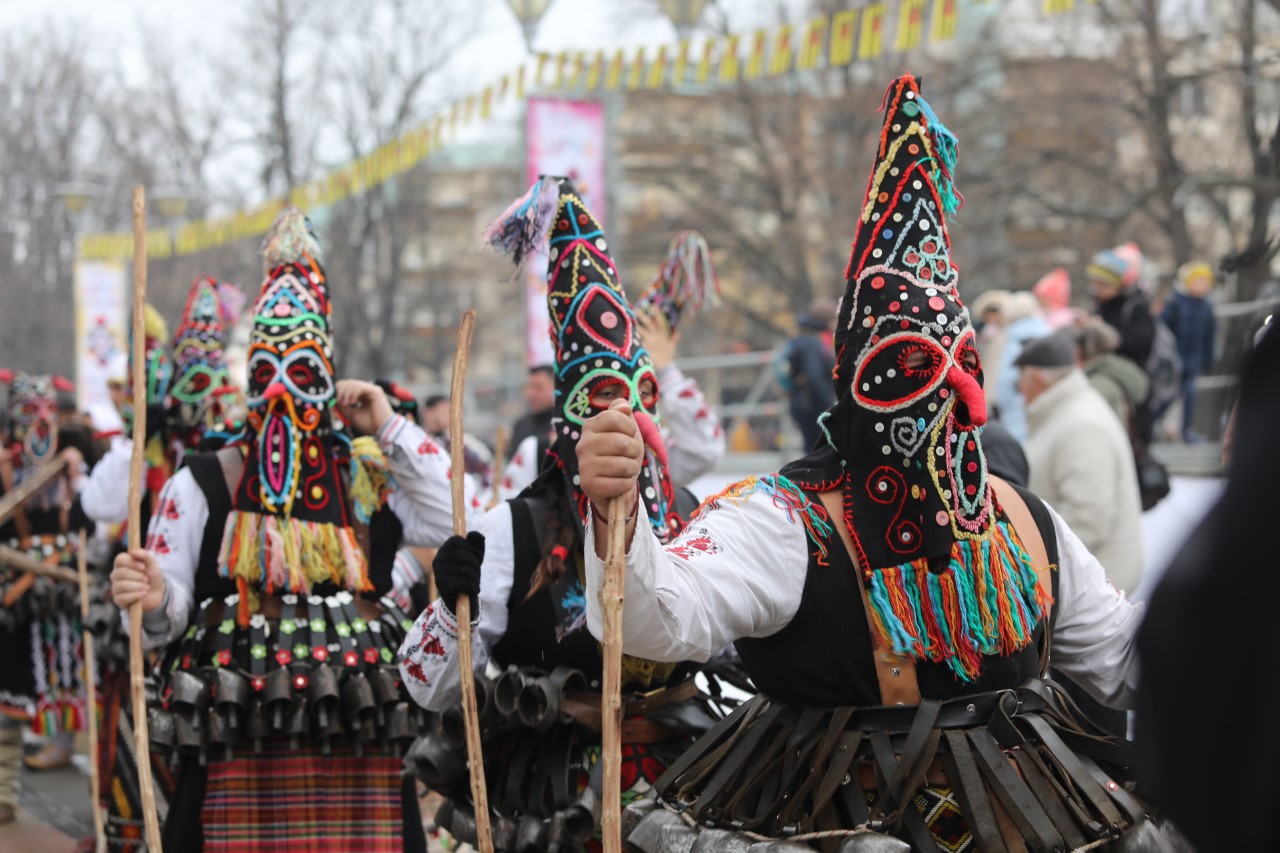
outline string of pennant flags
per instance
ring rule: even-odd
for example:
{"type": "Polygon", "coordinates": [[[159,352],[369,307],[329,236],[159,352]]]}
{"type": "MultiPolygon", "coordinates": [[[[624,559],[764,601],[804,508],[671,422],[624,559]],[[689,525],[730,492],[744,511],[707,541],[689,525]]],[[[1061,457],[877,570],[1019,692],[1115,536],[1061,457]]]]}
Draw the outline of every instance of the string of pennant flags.
{"type": "MultiPolygon", "coordinates": [[[[458,100],[416,128],[363,156],[279,196],[229,215],[187,223],[175,228],[152,228],[147,240],[149,258],[164,258],[194,254],[267,233],[279,210],[287,204],[309,209],[328,207],[366,191],[409,171],[442,147],[463,127],[488,119],[496,108],[511,99],[522,102],[530,92],[576,94],[663,89],[668,87],[734,84],[877,59],[889,51],[900,53],[955,39],[959,5],[987,5],[995,0],[899,0],[893,10],[885,0],[878,0],[801,24],[759,29],[748,35],[731,34],[703,39],[696,49],[690,39],[649,52],[646,48],[542,53],[483,89],[458,100]],[[886,31],[886,22],[893,22],[892,39],[886,31]]],[[[132,232],[85,234],[79,242],[79,257],[85,260],[123,260],[133,256],[132,232]]],[[[1041,0],[1046,16],[1072,12],[1077,0],[1041,0]]]]}

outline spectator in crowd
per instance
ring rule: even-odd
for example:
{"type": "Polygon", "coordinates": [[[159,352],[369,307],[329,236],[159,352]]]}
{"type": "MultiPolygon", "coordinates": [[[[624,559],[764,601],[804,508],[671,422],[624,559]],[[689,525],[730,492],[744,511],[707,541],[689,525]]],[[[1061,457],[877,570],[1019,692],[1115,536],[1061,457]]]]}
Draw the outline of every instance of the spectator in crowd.
{"type": "Polygon", "coordinates": [[[1034,294],[1028,291],[1017,291],[1009,295],[1004,304],[1005,340],[1000,356],[996,381],[986,386],[994,389],[994,400],[998,419],[1020,443],[1026,443],[1028,434],[1024,400],[1019,391],[1018,374],[1014,366],[1025,344],[1049,334],[1050,329],[1039,313],[1039,304],[1034,294]]]}
{"type": "Polygon", "coordinates": [[[1174,293],[1163,311],[1162,319],[1173,333],[1182,365],[1181,386],[1182,419],[1181,436],[1185,442],[1194,443],[1204,440],[1194,429],[1196,402],[1196,379],[1212,366],[1215,354],[1216,325],[1212,306],[1208,298],[1214,286],[1213,269],[1205,262],[1189,262],[1179,270],[1178,283],[1174,293]]]}
{"type": "Polygon", "coordinates": [[[1020,389],[1027,402],[1029,436],[1025,446],[1030,468],[1030,489],[1057,510],[1104,567],[1115,588],[1129,593],[1137,587],[1142,573],[1141,508],[1136,471],[1129,437],[1116,415],[1078,367],[1076,348],[1071,333],[1061,331],[1026,345],[1017,360],[1020,389]]]}
{"type": "Polygon", "coordinates": [[[538,365],[529,369],[524,392],[527,409],[527,413],[517,420],[513,428],[509,447],[518,449],[524,440],[532,436],[538,439],[539,459],[549,444],[552,427],[552,419],[555,403],[554,371],[551,365],[538,365]]]}
{"type": "MultiPolygon", "coordinates": [[[[428,436],[447,453],[451,446],[449,431],[450,423],[450,399],[442,395],[433,395],[424,399],[421,410],[421,426],[428,436]]],[[[492,474],[492,452],[479,439],[469,433],[464,433],[464,465],[465,473],[474,480],[474,486],[478,490],[489,486],[492,474]]]]}
{"type": "Polygon", "coordinates": [[[1131,243],[1098,253],[1087,266],[1086,277],[1097,304],[1097,315],[1120,334],[1120,343],[1116,350],[1117,354],[1129,359],[1145,370],[1151,354],[1155,336],[1155,322],[1147,296],[1139,285],[1142,272],[1142,258],[1137,246],[1131,243]]]}
{"type": "Polygon", "coordinates": [[[1074,324],[1078,313],[1070,304],[1072,290],[1070,276],[1066,269],[1059,267],[1046,274],[1033,286],[1032,291],[1039,302],[1042,316],[1049,327],[1054,330],[1074,324]]]}
{"type": "Polygon", "coordinates": [[[832,340],[837,313],[835,302],[827,298],[815,298],[807,310],[796,319],[801,332],[788,343],[786,356],[790,414],[801,431],[806,453],[817,446],[823,435],[817,419],[835,402],[831,379],[835,358],[832,340]]]}
{"type": "MultiPolygon", "coordinates": [[[[982,364],[984,368],[985,388],[993,389],[998,385],[1002,350],[1005,342],[1004,326],[1005,322],[1004,306],[1011,292],[1001,289],[990,289],[978,295],[971,304],[970,311],[977,336],[977,344],[982,364]]],[[[994,393],[988,395],[990,403],[994,406],[994,393]]]]}
{"type": "Polygon", "coordinates": [[[1130,360],[1115,354],[1120,341],[1117,331],[1094,316],[1076,328],[1075,333],[1081,367],[1090,383],[1115,412],[1120,422],[1128,427],[1146,400],[1151,385],[1144,371],[1130,360]]]}

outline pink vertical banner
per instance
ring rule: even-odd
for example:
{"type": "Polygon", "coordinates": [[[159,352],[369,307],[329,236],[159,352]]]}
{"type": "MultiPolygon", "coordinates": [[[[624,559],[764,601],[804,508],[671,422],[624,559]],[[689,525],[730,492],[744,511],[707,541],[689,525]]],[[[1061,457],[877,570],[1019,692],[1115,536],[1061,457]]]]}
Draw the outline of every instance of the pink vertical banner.
{"type": "MultiPolygon", "coordinates": [[[[541,174],[571,177],[587,204],[603,226],[607,227],[606,151],[606,118],[604,104],[597,101],[580,101],[538,97],[530,97],[527,102],[526,127],[526,186],[531,185],[541,174]]],[[[526,355],[528,367],[554,363],[546,299],[547,261],[545,255],[538,253],[526,262],[526,355]]]]}

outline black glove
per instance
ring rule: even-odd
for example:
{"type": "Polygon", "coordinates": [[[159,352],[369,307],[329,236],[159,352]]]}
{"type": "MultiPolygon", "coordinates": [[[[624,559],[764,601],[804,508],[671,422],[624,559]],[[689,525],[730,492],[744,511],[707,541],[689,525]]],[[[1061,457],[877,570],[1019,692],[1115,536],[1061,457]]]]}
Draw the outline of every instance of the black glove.
{"type": "Polygon", "coordinates": [[[465,538],[455,535],[449,538],[438,550],[433,563],[433,574],[440,598],[450,611],[456,613],[456,603],[460,595],[477,598],[480,591],[481,570],[485,549],[485,539],[482,533],[471,531],[465,538]]]}

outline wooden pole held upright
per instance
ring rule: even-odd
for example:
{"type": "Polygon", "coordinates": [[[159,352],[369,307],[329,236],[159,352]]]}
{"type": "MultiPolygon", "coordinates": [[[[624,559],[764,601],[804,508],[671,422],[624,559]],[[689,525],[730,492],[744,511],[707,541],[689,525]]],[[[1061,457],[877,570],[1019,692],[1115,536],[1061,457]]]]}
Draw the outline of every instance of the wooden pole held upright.
{"type": "MultiPolygon", "coordinates": [[[[131,373],[132,377],[133,409],[132,453],[128,497],[128,545],[130,550],[142,548],[144,543],[141,527],[141,504],[145,471],[146,407],[145,309],[147,279],[146,212],[145,188],[140,185],[133,189],[132,204],[134,236],[131,373]]],[[[128,612],[130,621],[129,642],[132,705],[134,717],[135,747],[147,846],[150,853],[161,853],[162,847],[151,762],[145,688],[145,669],[142,645],[143,606],[139,600],[130,606],[128,612]]]]}
{"type": "Polygon", "coordinates": [[[600,593],[603,625],[602,734],[602,837],[604,853],[621,853],[621,732],[622,710],[621,690],[622,670],[622,616],[624,592],[626,497],[615,497],[608,502],[606,557],[604,577],[600,593]]]}
{"type": "Polygon", "coordinates": [[[486,509],[491,509],[497,506],[501,501],[501,483],[504,473],[508,436],[507,427],[499,426],[495,434],[494,451],[494,464],[492,472],[492,493],[486,509]]]}
{"type": "MultiPolygon", "coordinates": [[[[84,681],[86,692],[87,726],[90,764],[91,804],[94,828],[96,853],[106,853],[106,842],[104,820],[101,805],[101,782],[99,772],[98,718],[96,706],[96,667],[93,635],[86,627],[83,631],[84,667],[84,681]]],[[[87,540],[86,530],[81,528],[78,533],[77,571],[79,587],[82,628],[88,619],[90,602],[86,552],[87,540]]]]}
{"type": "MultiPolygon", "coordinates": [[[[478,846],[481,853],[493,853],[494,849],[491,830],[472,659],[471,602],[470,597],[460,596],[455,603],[458,634],[459,670],[470,779],[478,846]]],[[[450,440],[451,462],[450,480],[454,534],[466,536],[465,474],[463,417],[462,412],[466,373],[476,314],[473,309],[462,314],[451,385],[450,408],[450,440]]]]}

